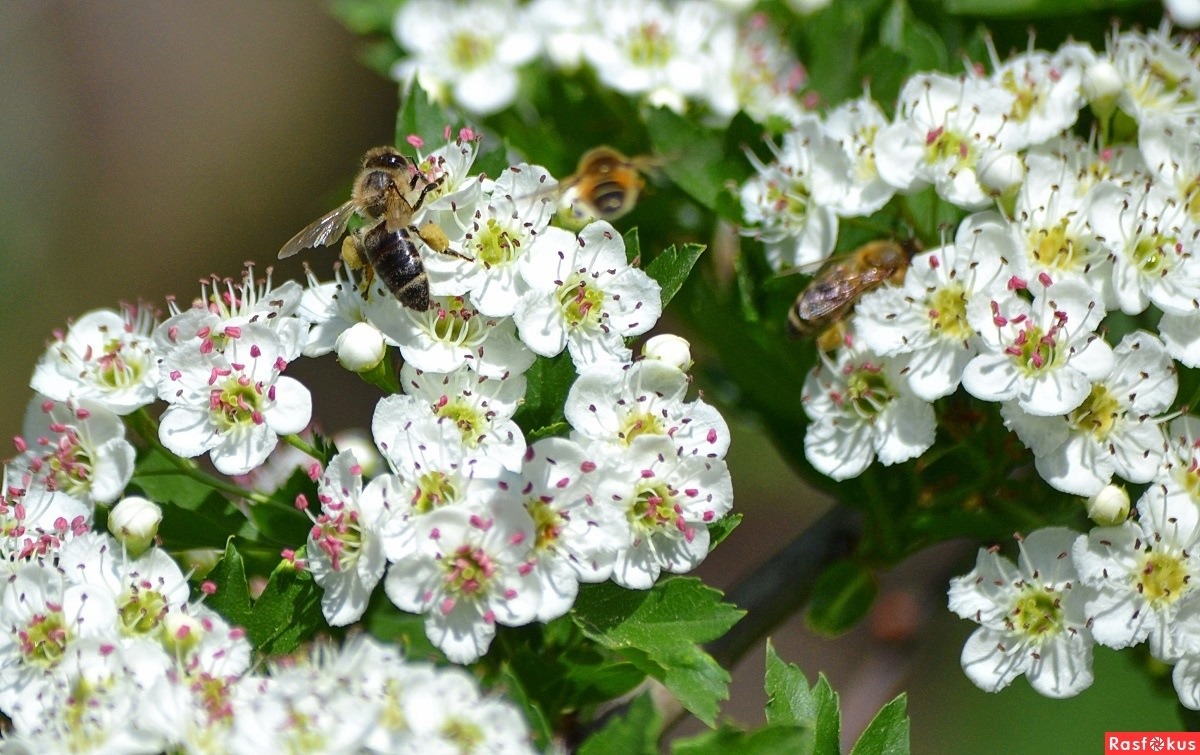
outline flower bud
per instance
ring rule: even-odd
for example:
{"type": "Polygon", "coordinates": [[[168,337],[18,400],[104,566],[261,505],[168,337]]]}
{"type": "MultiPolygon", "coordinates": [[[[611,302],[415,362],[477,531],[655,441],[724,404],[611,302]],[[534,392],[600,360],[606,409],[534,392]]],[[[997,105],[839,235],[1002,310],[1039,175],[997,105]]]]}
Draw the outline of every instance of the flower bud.
{"type": "Polygon", "coordinates": [[[1088,500],[1088,515],[1098,526],[1116,526],[1125,521],[1128,516],[1130,508],[1130,499],[1124,487],[1109,484],[1093,495],[1088,500]]]}
{"type": "Polygon", "coordinates": [[[357,373],[367,372],[380,364],[386,353],[386,345],[380,331],[365,322],[359,322],[342,332],[337,338],[335,348],[339,362],[346,368],[357,373]]]}
{"type": "Polygon", "coordinates": [[[1124,86],[1123,78],[1114,65],[1108,60],[1100,59],[1088,65],[1084,68],[1081,84],[1082,92],[1098,116],[1105,117],[1111,114],[1115,106],[1117,98],[1122,91],[1124,86]]]}
{"type": "Polygon", "coordinates": [[[361,469],[364,478],[372,478],[387,471],[385,462],[371,436],[365,429],[351,428],[333,435],[332,440],[338,451],[352,451],[361,469]]]}
{"type": "Polygon", "coordinates": [[[1000,196],[1020,186],[1026,176],[1026,169],[1024,163],[1016,154],[1009,152],[988,152],[981,157],[976,168],[976,174],[981,185],[994,196],[1000,196]]]}
{"type": "Polygon", "coordinates": [[[1188,29],[1194,29],[1200,26],[1200,6],[1193,0],[1164,0],[1165,9],[1172,22],[1177,26],[1188,29]]]}
{"type": "Polygon", "coordinates": [[[162,510],[156,503],[140,497],[127,497],[118,502],[108,514],[108,527],[112,535],[124,545],[130,557],[137,558],[151,546],[157,534],[158,527],[162,520],[162,510]]]}
{"type": "Polygon", "coordinates": [[[648,339],[643,346],[642,351],[643,358],[661,361],[678,369],[682,372],[687,373],[693,365],[690,353],[690,345],[688,341],[673,334],[661,334],[648,339]]]}

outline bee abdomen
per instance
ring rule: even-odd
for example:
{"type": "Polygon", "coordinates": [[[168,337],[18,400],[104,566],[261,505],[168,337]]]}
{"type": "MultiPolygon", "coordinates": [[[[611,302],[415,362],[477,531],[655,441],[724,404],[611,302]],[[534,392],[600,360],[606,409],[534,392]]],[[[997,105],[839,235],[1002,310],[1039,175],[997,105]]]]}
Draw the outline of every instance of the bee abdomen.
{"type": "Polygon", "coordinates": [[[388,232],[385,223],[380,223],[366,234],[363,241],[363,249],[376,275],[385,285],[395,298],[405,306],[420,311],[428,309],[430,305],[428,280],[419,250],[406,229],[388,232]]]}

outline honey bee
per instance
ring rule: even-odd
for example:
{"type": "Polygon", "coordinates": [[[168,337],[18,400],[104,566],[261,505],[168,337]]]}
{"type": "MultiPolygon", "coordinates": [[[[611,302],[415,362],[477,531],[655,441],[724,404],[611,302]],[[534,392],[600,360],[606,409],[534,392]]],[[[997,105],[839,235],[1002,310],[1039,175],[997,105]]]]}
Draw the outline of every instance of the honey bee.
{"type": "Polygon", "coordinates": [[[642,173],[658,165],[660,161],[650,156],[628,157],[610,146],[598,146],[585,153],[580,159],[575,173],[565,178],[558,186],[560,199],[566,219],[571,225],[583,225],[594,220],[614,221],[625,215],[635,207],[644,185],[642,173]]]}
{"type": "Polygon", "coordinates": [[[413,216],[424,204],[426,197],[440,186],[443,178],[431,179],[411,160],[389,145],[370,149],[364,157],[349,200],[304,228],[284,245],[277,256],[282,260],[304,249],[322,245],[330,245],[344,234],[350,221],[357,214],[368,223],[347,236],[342,247],[342,259],[353,269],[366,268],[362,287],[367,290],[376,274],[396,299],[409,308],[423,311],[430,307],[428,279],[414,235],[436,252],[464,256],[450,248],[445,232],[431,221],[419,228],[411,224],[413,216]]]}
{"type": "Polygon", "coordinates": [[[844,335],[843,321],[852,311],[860,296],[886,282],[901,284],[912,258],[921,248],[915,238],[906,241],[882,240],[868,243],[851,252],[828,261],[815,275],[813,279],[799,295],[788,314],[787,331],[789,336],[796,338],[816,335],[818,346],[822,351],[829,351],[836,347],[844,335]]]}

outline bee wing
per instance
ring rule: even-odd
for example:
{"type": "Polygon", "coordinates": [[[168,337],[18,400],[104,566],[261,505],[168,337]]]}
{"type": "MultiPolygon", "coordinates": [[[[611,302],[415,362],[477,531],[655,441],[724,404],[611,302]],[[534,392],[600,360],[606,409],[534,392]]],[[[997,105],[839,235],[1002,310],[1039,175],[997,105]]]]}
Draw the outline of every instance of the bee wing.
{"type": "Polygon", "coordinates": [[[802,319],[812,321],[833,315],[854,301],[860,293],[878,284],[887,278],[888,272],[873,268],[857,273],[846,273],[843,267],[839,265],[818,276],[803,292],[796,305],[796,312],[802,319]]]}
{"type": "Polygon", "coordinates": [[[343,235],[350,220],[356,210],[356,206],[351,200],[313,222],[298,233],[283,246],[278,254],[280,260],[291,256],[302,250],[318,246],[331,244],[343,235]]]}

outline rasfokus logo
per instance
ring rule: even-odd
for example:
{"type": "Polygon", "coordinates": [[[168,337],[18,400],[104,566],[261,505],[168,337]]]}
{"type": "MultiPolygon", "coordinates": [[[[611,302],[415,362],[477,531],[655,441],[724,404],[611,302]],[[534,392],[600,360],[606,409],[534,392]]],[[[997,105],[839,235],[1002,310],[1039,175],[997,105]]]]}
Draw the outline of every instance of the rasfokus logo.
{"type": "Polygon", "coordinates": [[[1118,753],[1166,753],[1189,752],[1200,753],[1200,733],[1172,732],[1109,732],[1104,735],[1105,739],[1105,755],[1114,755],[1118,753]]]}

